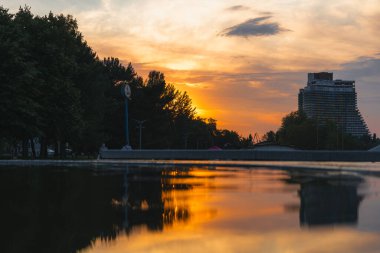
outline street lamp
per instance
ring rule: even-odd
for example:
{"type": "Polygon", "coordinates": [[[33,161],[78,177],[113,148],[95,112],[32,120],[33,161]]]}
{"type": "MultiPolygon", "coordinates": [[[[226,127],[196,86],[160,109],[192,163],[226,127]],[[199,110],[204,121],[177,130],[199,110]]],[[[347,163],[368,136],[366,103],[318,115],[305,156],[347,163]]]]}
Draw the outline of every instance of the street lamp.
{"type": "Polygon", "coordinates": [[[121,149],[130,150],[132,149],[130,145],[129,136],[128,114],[128,100],[132,99],[131,98],[131,89],[127,81],[119,81],[114,85],[119,86],[120,86],[121,91],[121,95],[122,95],[125,101],[125,143],[126,143],[124,147],[121,149]]]}
{"type": "Polygon", "coordinates": [[[138,120],[134,119],[137,124],[138,124],[139,132],[139,148],[141,151],[142,147],[142,128],[144,128],[143,125],[146,121],[147,120],[138,120]]]}

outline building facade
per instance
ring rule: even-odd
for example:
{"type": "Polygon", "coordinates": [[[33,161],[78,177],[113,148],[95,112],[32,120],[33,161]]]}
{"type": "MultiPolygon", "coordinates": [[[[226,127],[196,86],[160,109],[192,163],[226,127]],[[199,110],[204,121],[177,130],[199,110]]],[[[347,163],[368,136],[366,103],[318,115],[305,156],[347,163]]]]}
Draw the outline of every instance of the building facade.
{"type": "Polygon", "coordinates": [[[311,118],[317,121],[318,124],[323,125],[330,121],[335,122],[339,128],[343,130],[346,133],[355,136],[369,135],[369,130],[357,106],[357,95],[355,89],[355,81],[351,80],[333,80],[333,73],[322,72],[320,73],[308,73],[308,79],[307,86],[300,90],[298,97],[298,107],[299,111],[303,111],[307,117],[311,118]]]}

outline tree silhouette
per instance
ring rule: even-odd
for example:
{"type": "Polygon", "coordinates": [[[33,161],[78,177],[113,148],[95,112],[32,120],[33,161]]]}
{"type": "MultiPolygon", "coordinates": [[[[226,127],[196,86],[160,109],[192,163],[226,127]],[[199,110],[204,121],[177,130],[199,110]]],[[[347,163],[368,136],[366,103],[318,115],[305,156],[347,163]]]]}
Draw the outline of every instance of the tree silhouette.
{"type": "MultiPolygon", "coordinates": [[[[15,14],[9,14],[7,9],[0,7],[0,59],[7,59],[0,62],[0,112],[3,119],[0,123],[0,147],[7,149],[18,149],[21,145],[25,158],[29,152],[29,144],[37,140],[41,145],[41,157],[46,157],[48,147],[55,149],[55,156],[65,157],[68,144],[76,154],[97,154],[99,148],[103,142],[110,148],[121,148],[124,144],[124,103],[119,87],[114,87],[117,81],[128,81],[132,91],[132,98],[129,104],[129,114],[131,119],[144,120],[144,133],[142,141],[144,148],[208,148],[214,145],[229,148],[240,148],[249,145],[237,132],[217,129],[215,120],[202,118],[196,115],[196,110],[188,93],[179,91],[173,84],[167,84],[164,73],[157,71],[151,71],[146,80],[136,74],[131,62],[125,67],[118,58],[108,57],[101,61],[83,38],[76,21],[72,16],[57,15],[50,13],[44,16],[34,16],[26,5],[15,14]]],[[[130,136],[132,147],[139,147],[139,135],[131,123],[130,136]]]]}

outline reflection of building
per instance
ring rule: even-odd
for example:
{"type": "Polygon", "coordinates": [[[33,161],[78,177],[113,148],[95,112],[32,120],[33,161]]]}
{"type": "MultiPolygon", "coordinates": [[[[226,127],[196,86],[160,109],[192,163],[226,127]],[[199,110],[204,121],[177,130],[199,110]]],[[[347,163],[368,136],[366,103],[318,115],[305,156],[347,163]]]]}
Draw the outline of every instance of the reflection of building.
{"type": "Polygon", "coordinates": [[[320,73],[308,73],[308,79],[307,86],[300,90],[298,100],[299,111],[303,111],[308,117],[317,120],[319,124],[325,124],[326,121],[333,121],[346,133],[356,136],[368,135],[369,133],[367,126],[358,109],[357,104],[357,95],[355,89],[355,81],[333,80],[333,73],[322,72],[320,73]]]}
{"type": "Polygon", "coordinates": [[[358,211],[359,205],[363,197],[358,195],[357,188],[362,183],[362,179],[354,176],[336,175],[330,175],[326,174],[322,175],[291,175],[291,183],[300,184],[300,189],[299,193],[301,204],[300,211],[300,221],[301,225],[306,225],[311,226],[315,225],[344,224],[356,224],[358,220],[358,211]]]}

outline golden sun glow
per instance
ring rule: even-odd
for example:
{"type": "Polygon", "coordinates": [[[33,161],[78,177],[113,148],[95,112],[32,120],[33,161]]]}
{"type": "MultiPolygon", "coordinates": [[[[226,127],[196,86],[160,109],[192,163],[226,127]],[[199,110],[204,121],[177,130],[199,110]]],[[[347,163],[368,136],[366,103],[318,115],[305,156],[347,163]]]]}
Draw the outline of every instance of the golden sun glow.
{"type": "MultiPolygon", "coordinates": [[[[79,27],[87,41],[100,57],[116,56],[125,63],[132,62],[138,74],[146,77],[150,69],[164,72],[167,80],[181,90],[188,92],[203,116],[216,118],[222,127],[236,130],[245,135],[256,132],[263,133],[271,129],[275,130],[280,124],[282,116],[297,109],[297,91],[304,86],[307,72],[334,71],[339,79],[351,78],[357,80],[357,89],[361,111],[371,130],[380,132],[380,120],[377,116],[380,104],[373,102],[380,99],[379,71],[380,63],[379,26],[380,0],[340,0],[329,2],[318,0],[304,0],[295,2],[291,0],[258,2],[250,0],[242,0],[236,9],[230,1],[212,0],[208,1],[196,0],[190,3],[175,0],[143,1],[121,1],[117,0],[97,1],[81,1],[75,4],[52,1],[48,3],[37,0],[28,1],[36,13],[45,14],[49,11],[74,15],[78,19],[79,27]],[[247,116],[238,117],[242,113],[247,116]]],[[[24,4],[22,0],[4,2],[13,10],[24,4]]]]}
{"type": "Polygon", "coordinates": [[[165,64],[164,66],[172,70],[189,70],[196,69],[197,67],[197,63],[193,61],[179,61],[175,62],[170,62],[165,64]]]}

